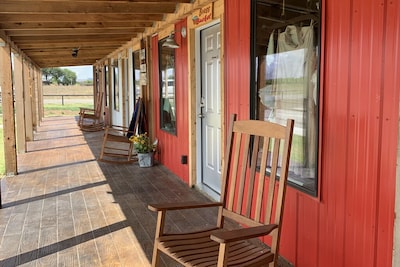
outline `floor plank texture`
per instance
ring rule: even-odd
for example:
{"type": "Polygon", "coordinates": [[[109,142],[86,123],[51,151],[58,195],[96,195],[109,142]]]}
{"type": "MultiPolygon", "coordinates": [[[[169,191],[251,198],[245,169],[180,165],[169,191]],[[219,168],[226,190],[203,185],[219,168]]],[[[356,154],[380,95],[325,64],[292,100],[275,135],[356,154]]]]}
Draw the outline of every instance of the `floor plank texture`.
{"type": "MultiPolygon", "coordinates": [[[[156,219],[156,214],[148,210],[147,206],[149,202],[206,200],[207,198],[195,189],[191,189],[163,166],[158,164],[151,168],[139,168],[137,163],[115,164],[97,161],[102,139],[102,132],[82,133],[76,125],[76,118],[70,117],[45,118],[35,133],[35,140],[27,144],[27,153],[18,155],[18,176],[2,178],[1,185],[3,207],[0,211],[0,267],[19,266],[97,266],[116,266],[138,267],[150,265],[156,219]]],[[[216,210],[206,212],[201,210],[197,212],[176,212],[169,217],[174,217],[174,222],[168,221],[168,229],[182,231],[215,223],[216,210]]],[[[170,260],[162,257],[162,266],[180,266],[170,260]]]]}

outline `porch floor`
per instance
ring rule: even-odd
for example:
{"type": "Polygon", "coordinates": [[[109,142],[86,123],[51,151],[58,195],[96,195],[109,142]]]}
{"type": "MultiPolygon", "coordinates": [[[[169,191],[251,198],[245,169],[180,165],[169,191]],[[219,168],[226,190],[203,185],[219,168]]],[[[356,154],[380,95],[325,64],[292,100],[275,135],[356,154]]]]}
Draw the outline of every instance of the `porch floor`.
{"type": "MultiPolygon", "coordinates": [[[[156,220],[156,214],[147,209],[148,203],[164,201],[185,201],[206,200],[207,198],[195,189],[191,189],[159,163],[151,168],[139,168],[137,163],[123,164],[115,164],[96,161],[101,145],[103,132],[84,133],[79,130],[74,117],[53,117],[44,119],[35,135],[35,140],[27,144],[27,153],[18,155],[18,176],[2,178],[1,185],[3,207],[0,211],[0,266],[119,266],[150,266],[156,220]]],[[[167,227],[172,230],[183,231],[215,223],[216,210],[200,210],[196,212],[176,212],[170,216],[174,218],[174,224],[169,219],[167,227]]],[[[180,266],[169,259],[162,258],[162,266],[180,266]]]]}

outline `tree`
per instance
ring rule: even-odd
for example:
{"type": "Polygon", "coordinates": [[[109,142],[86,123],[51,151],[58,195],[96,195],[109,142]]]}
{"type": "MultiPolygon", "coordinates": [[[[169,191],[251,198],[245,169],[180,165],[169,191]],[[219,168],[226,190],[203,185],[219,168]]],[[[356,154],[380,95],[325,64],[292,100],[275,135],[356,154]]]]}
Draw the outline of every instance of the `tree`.
{"type": "Polygon", "coordinates": [[[62,77],[61,82],[63,85],[72,85],[76,84],[77,78],[77,77],[76,73],[68,69],[63,69],[63,73],[64,72],[62,77]]]}
{"type": "Polygon", "coordinates": [[[48,84],[53,84],[51,83],[66,85],[72,85],[76,84],[77,78],[77,77],[76,73],[68,69],[62,69],[58,67],[54,68],[43,68],[42,71],[44,82],[48,84]]]}

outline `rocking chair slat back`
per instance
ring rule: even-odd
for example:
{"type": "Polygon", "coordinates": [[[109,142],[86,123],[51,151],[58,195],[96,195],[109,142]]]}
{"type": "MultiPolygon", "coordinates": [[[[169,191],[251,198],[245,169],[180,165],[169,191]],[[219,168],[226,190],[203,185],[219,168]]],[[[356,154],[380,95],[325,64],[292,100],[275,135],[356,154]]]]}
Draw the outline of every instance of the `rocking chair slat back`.
{"type": "Polygon", "coordinates": [[[293,127],[293,121],[289,120],[287,126],[280,125],[251,120],[233,121],[232,137],[227,137],[229,138],[225,156],[225,161],[222,180],[222,184],[228,186],[222,190],[221,201],[227,200],[224,209],[233,213],[238,214],[244,217],[249,217],[253,220],[259,223],[279,223],[281,214],[277,209],[276,203],[281,203],[284,192],[282,188],[286,187],[288,163],[289,164],[288,154],[284,155],[286,146],[290,146],[287,141],[287,127],[293,127]],[[273,211],[277,211],[274,216],[273,211]]]}

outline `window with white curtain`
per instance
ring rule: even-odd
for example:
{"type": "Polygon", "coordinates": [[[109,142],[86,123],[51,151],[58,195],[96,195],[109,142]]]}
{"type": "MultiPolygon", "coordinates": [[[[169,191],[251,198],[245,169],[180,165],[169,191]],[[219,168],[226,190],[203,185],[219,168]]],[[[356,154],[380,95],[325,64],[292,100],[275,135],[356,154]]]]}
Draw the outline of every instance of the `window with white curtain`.
{"type": "Polygon", "coordinates": [[[251,114],[255,119],[285,124],[287,119],[295,119],[294,135],[291,153],[289,183],[295,187],[312,195],[317,195],[318,138],[319,84],[320,41],[321,37],[320,28],[321,7],[319,1],[311,0],[288,0],[284,1],[272,0],[253,0],[252,47],[252,65],[251,114]]]}

